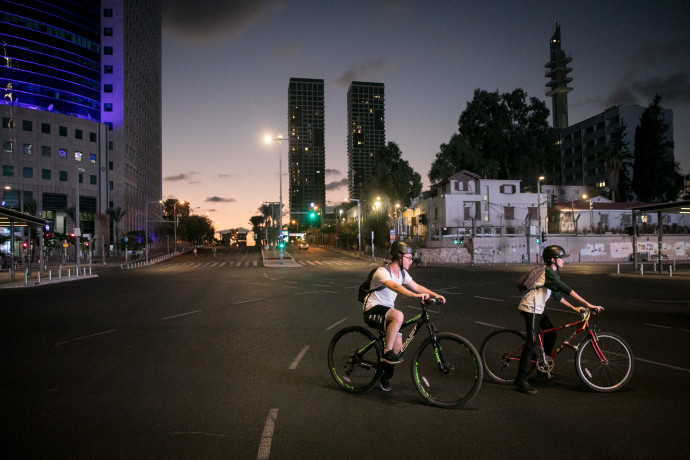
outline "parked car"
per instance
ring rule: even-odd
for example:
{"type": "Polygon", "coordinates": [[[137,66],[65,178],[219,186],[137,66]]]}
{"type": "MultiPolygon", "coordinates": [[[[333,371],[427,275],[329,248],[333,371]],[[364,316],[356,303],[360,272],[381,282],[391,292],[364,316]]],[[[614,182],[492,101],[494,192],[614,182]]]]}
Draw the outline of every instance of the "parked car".
{"type": "Polygon", "coordinates": [[[300,242],[298,246],[299,250],[303,250],[301,249],[308,250],[309,248],[309,244],[306,242],[300,242]]]}

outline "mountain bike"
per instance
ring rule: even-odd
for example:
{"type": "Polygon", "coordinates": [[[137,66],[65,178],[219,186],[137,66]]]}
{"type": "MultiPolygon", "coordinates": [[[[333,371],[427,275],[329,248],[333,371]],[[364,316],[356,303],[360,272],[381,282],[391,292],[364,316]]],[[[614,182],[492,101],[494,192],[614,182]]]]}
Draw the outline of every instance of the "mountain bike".
{"type": "MultiPolygon", "coordinates": [[[[539,371],[551,375],[557,355],[566,348],[575,350],[575,369],[580,380],[589,388],[598,392],[611,392],[619,390],[625,386],[632,377],[634,365],[633,354],[630,347],[624,339],[614,333],[597,331],[603,313],[596,314],[596,319],[592,320],[591,312],[587,310],[579,321],[541,331],[538,336],[538,347],[535,351],[537,358],[531,362],[539,371]],[[549,355],[544,352],[543,343],[544,334],[554,331],[559,331],[568,328],[576,328],[571,336],[549,355]]],[[[522,350],[526,342],[526,333],[509,329],[501,329],[490,334],[481,345],[480,351],[486,375],[494,382],[502,384],[513,384],[517,374],[522,350]]]]}
{"type": "MultiPolygon", "coordinates": [[[[416,389],[425,400],[433,405],[441,407],[455,407],[470,401],[479,391],[483,378],[483,371],[479,354],[473,345],[466,339],[454,333],[439,333],[431,321],[428,306],[441,302],[433,299],[421,302],[422,313],[405,321],[401,327],[401,331],[411,327],[411,331],[404,342],[399,357],[403,354],[422,326],[427,326],[429,336],[423,340],[412,359],[411,374],[416,389]]],[[[369,328],[353,325],[338,331],[331,340],[328,351],[328,364],[331,376],[339,387],[351,393],[360,393],[370,390],[381,376],[385,364],[380,362],[385,342],[385,334],[383,330],[378,330],[378,335],[374,335],[369,328]]]]}

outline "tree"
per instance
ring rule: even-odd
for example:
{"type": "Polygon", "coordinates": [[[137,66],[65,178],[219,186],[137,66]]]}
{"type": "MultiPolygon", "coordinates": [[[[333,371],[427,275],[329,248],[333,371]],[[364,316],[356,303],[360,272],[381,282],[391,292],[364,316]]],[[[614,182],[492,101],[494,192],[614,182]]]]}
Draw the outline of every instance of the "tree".
{"type": "Polygon", "coordinates": [[[387,145],[376,151],[375,156],[376,160],[372,180],[368,185],[365,194],[368,196],[383,195],[388,197],[393,202],[399,202],[404,206],[409,206],[412,199],[421,193],[421,176],[410,165],[408,161],[402,159],[402,154],[398,145],[390,141],[387,145]]]}
{"type": "Polygon", "coordinates": [[[264,222],[264,216],[260,215],[257,215],[250,217],[249,222],[252,226],[252,231],[256,237],[257,243],[259,245],[261,245],[262,237],[262,225],[264,222]]]}
{"type": "Polygon", "coordinates": [[[474,172],[484,178],[522,179],[535,178],[552,170],[553,158],[555,151],[556,137],[548,122],[549,111],[544,102],[533,97],[528,99],[527,93],[519,88],[510,93],[487,92],[476,88],[473,100],[469,102],[459,118],[459,132],[453,136],[448,144],[442,144],[429,173],[429,177],[432,182],[443,180],[464,169],[474,172]]]}
{"type": "Polygon", "coordinates": [[[119,250],[119,225],[122,218],[126,215],[127,211],[118,207],[116,208],[109,208],[105,211],[110,217],[113,223],[114,236],[115,248],[119,250]]]}
{"type": "Polygon", "coordinates": [[[602,163],[604,168],[606,179],[611,196],[611,201],[617,201],[624,202],[628,201],[630,187],[629,166],[631,166],[632,155],[629,150],[628,144],[625,140],[627,127],[624,123],[615,127],[611,135],[611,140],[608,146],[601,151],[598,156],[602,163]]]}
{"type": "Polygon", "coordinates": [[[208,241],[212,241],[215,233],[215,230],[212,224],[212,220],[206,216],[193,215],[181,217],[178,229],[178,234],[182,240],[199,244],[203,244],[208,241]]]}
{"type": "Polygon", "coordinates": [[[679,164],[674,162],[673,153],[674,142],[665,137],[671,126],[664,121],[662,107],[660,106],[661,96],[656,94],[651,104],[643,113],[635,133],[634,144],[634,160],[632,189],[641,201],[652,202],[671,201],[677,199],[680,189],[677,185],[683,182],[679,172],[679,164]]]}

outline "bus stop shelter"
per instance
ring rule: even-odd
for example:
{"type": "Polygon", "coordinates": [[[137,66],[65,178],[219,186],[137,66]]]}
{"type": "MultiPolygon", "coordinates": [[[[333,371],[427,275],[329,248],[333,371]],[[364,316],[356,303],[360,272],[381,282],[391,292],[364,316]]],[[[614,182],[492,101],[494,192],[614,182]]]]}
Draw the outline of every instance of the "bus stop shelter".
{"type": "MultiPolygon", "coordinates": [[[[45,219],[37,217],[8,208],[0,207],[0,227],[9,227],[10,233],[10,277],[15,278],[15,229],[25,227],[36,227],[43,228],[47,222],[45,219]]],[[[29,256],[29,264],[31,259],[29,256]]]]}
{"type": "Polygon", "coordinates": [[[657,213],[659,258],[660,270],[662,262],[662,249],[663,233],[662,214],[690,214],[690,200],[683,201],[669,202],[632,208],[633,234],[633,256],[635,271],[638,267],[637,246],[638,229],[637,226],[637,216],[642,214],[657,213]]]}

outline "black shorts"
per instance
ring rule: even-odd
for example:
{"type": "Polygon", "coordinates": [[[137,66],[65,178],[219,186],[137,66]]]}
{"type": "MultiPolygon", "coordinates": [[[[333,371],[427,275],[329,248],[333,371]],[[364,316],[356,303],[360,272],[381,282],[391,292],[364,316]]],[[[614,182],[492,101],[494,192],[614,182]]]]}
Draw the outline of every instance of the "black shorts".
{"type": "Polygon", "coordinates": [[[386,317],[387,312],[392,308],[381,305],[377,305],[367,310],[364,311],[363,314],[364,321],[368,326],[378,330],[385,330],[385,325],[387,324],[386,317]]]}

